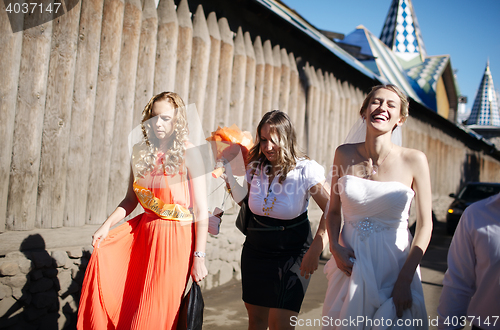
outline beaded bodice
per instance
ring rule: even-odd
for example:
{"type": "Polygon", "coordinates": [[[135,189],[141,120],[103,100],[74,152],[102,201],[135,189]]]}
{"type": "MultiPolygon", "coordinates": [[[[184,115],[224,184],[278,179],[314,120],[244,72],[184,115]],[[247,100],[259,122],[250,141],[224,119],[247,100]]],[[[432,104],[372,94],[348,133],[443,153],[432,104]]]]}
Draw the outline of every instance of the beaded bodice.
{"type": "Polygon", "coordinates": [[[368,180],[350,175],[345,175],[338,181],[343,214],[345,223],[353,227],[358,233],[361,240],[365,240],[373,234],[392,228],[406,228],[408,218],[409,210],[414,194],[413,190],[399,182],[384,182],[368,180]]]}

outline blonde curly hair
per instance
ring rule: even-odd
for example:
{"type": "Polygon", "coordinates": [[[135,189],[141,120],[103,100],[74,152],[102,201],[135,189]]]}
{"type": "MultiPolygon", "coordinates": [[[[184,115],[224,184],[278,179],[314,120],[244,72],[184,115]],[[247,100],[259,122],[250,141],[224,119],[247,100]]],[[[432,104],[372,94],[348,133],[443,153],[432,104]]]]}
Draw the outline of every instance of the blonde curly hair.
{"type": "Polygon", "coordinates": [[[178,173],[184,161],[185,152],[186,148],[185,143],[188,139],[189,132],[187,123],[186,106],[182,99],[177,93],[171,92],[163,92],[152,97],[144,109],[142,115],[141,127],[144,139],[142,146],[146,146],[145,150],[141,150],[139,159],[135,164],[138,175],[143,177],[146,173],[158,168],[158,162],[159,140],[154,133],[150,120],[154,117],[152,113],[154,104],[159,101],[167,101],[175,108],[174,116],[173,133],[169,142],[168,148],[164,155],[160,165],[163,167],[163,171],[168,175],[173,175],[178,173]]]}

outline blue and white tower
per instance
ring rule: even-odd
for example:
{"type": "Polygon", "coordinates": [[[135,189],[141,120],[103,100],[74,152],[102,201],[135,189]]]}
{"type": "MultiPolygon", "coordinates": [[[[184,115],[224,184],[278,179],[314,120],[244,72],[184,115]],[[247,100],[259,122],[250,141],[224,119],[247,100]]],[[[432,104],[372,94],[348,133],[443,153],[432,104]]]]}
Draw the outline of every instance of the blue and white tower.
{"type": "Polygon", "coordinates": [[[489,62],[488,60],[482,80],[476,95],[470,115],[467,121],[467,125],[488,126],[493,126],[500,127],[500,114],[498,98],[497,94],[494,88],[493,80],[490,69],[489,62]]]}

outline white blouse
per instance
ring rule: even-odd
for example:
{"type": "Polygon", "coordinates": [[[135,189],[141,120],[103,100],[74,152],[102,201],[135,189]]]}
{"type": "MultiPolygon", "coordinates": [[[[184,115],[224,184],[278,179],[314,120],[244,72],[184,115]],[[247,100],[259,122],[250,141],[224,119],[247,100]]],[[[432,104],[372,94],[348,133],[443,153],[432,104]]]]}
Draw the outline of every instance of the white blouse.
{"type": "MultiPolygon", "coordinates": [[[[315,161],[306,159],[298,160],[295,168],[288,173],[286,178],[280,185],[279,177],[275,177],[270,186],[264,171],[256,171],[252,179],[249,196],[249,205],[250,209],[253,213],[258,215],[267,216],[278,219],[287,220],[295,218],[307,210],[310,194],[309,189],[317,184],[325,182],[324,168],[315,161]]],[[[250,180],[250,171],[247,171],[246,177],[247,181],[250,180]]]]}

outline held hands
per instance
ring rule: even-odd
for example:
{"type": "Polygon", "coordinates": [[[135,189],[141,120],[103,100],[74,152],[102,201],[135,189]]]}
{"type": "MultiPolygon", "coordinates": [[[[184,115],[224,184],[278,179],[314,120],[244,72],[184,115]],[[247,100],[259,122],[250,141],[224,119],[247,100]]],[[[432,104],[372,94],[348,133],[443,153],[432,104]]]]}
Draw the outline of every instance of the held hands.
{"type": "Polygon", "coordinates": [[[203,257],[194,257],[193,260],[193,264],[191,270],[191,274],[193,281],[198,282],[199,282],[206,277],[208,273],[207,269],[205,265],[205,258],[203,257]]]}
{"type": "Polygon", "coordinates": [[[410,285],[412,280],[409,281],[398,277],[393,289],[392,294],[393,302],[395,306],[396,310],[396,314],[399,319],[403,316],[403,310],[411,308],[412,304],[412,298],[410,285]]]}
{"type": "Polygon", "coordinates": [[[353,250],[342,246],[338,244],[334,247],[330,247],[330,250],[336,262],[338,268],[348,276],[350,276],[352,272],[352,268],[354,264],[355,260],[355,255],[353,250]]]}

